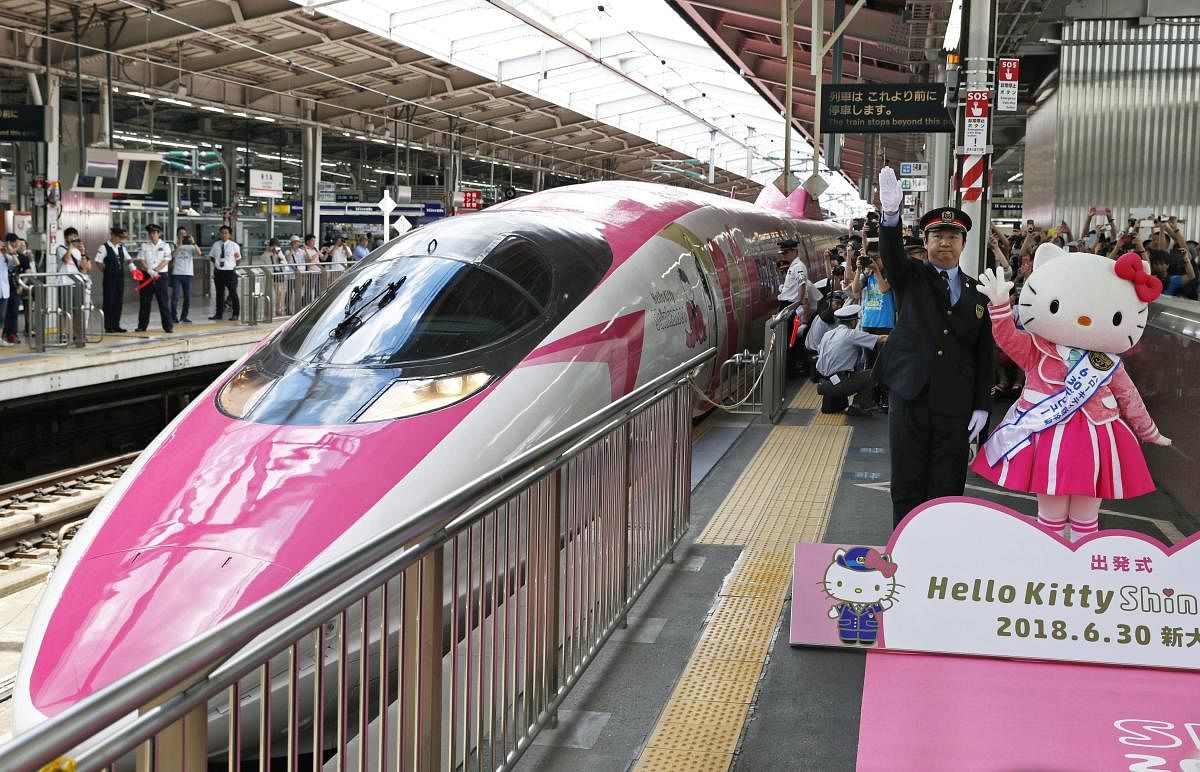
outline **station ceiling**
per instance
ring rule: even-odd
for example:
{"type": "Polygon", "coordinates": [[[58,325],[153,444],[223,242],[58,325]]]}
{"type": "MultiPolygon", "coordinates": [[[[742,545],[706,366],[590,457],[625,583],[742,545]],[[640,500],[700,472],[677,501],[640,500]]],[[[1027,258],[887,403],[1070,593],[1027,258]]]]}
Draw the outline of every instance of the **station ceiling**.
{"type": "MultiPolygon", "coordinates": [[[[681,152],[596,116],[596,111],[561,106],[572,99],[548,93],[544,99],[493,77],[484,66],[459,66],[438,55],[396,42],[396,12],[421,3],[373,0],[376,6],[397,9],[380,24],[393,24],[381,35],[337,17],[353,4],[371,8],[370,0],[169,0],[50,0],[51,60],[65,72],[74,73],[76,24],[83,49],[83,74],[93,89],[104,80],[105,51],[113,52],[113,78],[123,91],[117,118],[142,123],[152,119],[159,130],[224,132],[240,140],[279,143],[282,134],[265,120],[275,114],[288,121],[326,124],[326,153],[349,152],[364,138],[385,146],[403,140],[418,148],[445,149],[454,136],[465,153],[587,178],[610,177],[666,181],[752,198],[758,190],[741,169],[718,169],[714,184],[666,169],[655,161],[708,157],[697,152],[681,152]],[[140,105],[129,106],[128,92],[148,94],[140,105]]],[[[906,82],[926,79],[939,50],[950,0],[872,0],[847,27],[842,54],[843,82],[906,82]]],[[[782,112],[784,79],[778,0],[668,0],[668,5],[764,99],[776,115],[782,112]]],[[[0,0],[0,64],[33,69],[43,60],[39,35],[46,20],[46,0],[0,0]]],[[[1036,35],[1037,26],[1056,19],[1058,2],[1031,4],[1026,0],[999,0],[996,19],[999,48],[1016,51],[1036,35]]],[[[811,137],[814,108],[808,2],[797,15],[793,124],[799,136],[811,137]]],[[[892,162],[919,158],[923,135],[881,135],[875,152],[892,162]]],[[[864,136],[844,134],[841,171],[848,186],[857,183],[864,166],[864,136]]],[[[564,8],[564,3],[496,0],[486,6],[564,8]]],[[[469,10],[478,0],[440,0],[439,11],[469,10]]],[[[804,177],[806,149],[794,152],[795,166],[804,177]]],[[[834,1],[825,2],[826,29],[832,29],[834,1]]],[[[831,79],[832,57],[825,57],[825,81],[831,79]]],[[[734,124],[743,107],[733,102],[734,124]]]]}

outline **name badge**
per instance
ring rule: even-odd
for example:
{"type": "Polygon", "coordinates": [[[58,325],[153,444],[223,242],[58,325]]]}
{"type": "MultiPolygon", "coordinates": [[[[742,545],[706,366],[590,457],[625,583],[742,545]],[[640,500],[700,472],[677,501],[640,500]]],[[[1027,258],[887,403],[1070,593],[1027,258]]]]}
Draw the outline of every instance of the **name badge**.
{"type": "Polygon", "coordinates": [[[984,306],[976,304],[975,311],[977,319],[982,319],[984,315],[984,306]]]}

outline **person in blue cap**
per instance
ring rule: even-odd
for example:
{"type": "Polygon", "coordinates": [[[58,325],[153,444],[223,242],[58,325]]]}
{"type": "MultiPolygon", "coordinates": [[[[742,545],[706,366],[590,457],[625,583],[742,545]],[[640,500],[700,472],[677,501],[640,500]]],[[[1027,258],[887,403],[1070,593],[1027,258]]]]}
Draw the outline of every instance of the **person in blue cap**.
{"type": "Polygon", "coordinates": [[[826,570],[823,582],[825,592],[835,603],[828,612],[829,618],[837,621],[839,638],[842,643],[869,646],[877,642],[879,623],[883,612],[892,607],[894,594],[897,586],[895,579],[896,565],[889,556],[869,547],[854,547],[849,549],[838,548],[830,565],[826,570]]]}

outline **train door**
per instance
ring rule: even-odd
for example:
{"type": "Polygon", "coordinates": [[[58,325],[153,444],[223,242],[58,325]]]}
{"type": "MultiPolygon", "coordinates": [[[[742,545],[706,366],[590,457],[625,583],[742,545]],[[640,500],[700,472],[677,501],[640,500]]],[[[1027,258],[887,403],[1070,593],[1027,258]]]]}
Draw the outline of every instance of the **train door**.
{"type": "Polygon", "coordinates": [[[684,310],[687,316],[688,331],[685,344],[689,350],[699,353],[709,348],[715,348],[717,353],[696,378],[697,383],[707,386],[715,384],[720,365],[726,355],[723,349],[728,333],[726,326],[726,314],[713,258],[698,235],[674,222],[659,233],[682,248],[678,253],[677,267],[687,287],[684,299],[684,310]]]}

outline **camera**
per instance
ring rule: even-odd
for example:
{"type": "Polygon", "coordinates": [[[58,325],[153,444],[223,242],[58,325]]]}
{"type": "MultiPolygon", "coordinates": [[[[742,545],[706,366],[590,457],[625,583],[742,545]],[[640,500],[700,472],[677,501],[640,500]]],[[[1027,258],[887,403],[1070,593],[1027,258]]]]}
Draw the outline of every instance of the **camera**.
{"type": "Polygon", "coordinates": [[[182,243],[188,245],[192,244],[193,240],[191,236],[185,236],[182,243]]]}
{"type": "Polygon", "coordinates": [[[866,232],[868,239],[877,239],[879,230],[879,222],[872,220],[867,223],[866,232]]]}
{"type": "Polygon", "coordinates": [[[852,220],[851,225],[852,230],[857,231],[861,230],[864,225],[864,220],[861,218],[856,218],[852,220]]]}

